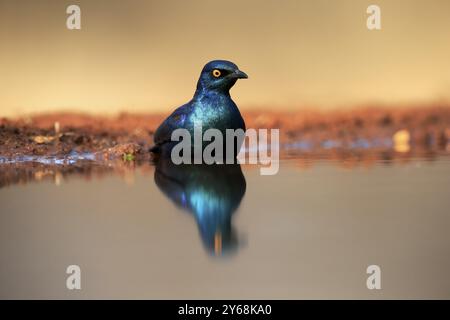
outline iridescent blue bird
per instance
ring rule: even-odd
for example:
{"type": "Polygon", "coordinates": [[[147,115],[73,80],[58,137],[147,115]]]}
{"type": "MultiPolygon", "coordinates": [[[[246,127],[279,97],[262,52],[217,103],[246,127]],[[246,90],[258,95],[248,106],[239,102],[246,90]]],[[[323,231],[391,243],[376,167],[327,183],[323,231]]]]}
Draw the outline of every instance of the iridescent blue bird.
{"type": "Polygon", "coordinates": [[[171,134],[175,129],[182,128],[189,130],[192,138],[194,135],[194,124],[201,123],[203,133],[208,129],[213,128],[220,130],[225,138],[225,129],[241,129],[245,131],[245,123],[241,115],[237,106],[231,98],[229,91],[238,79],[244,79],[248,78],[247,74],[243,72],[232,62],[223,60],[214,60],[206,64],[202,70],[198,81],[196,90],[192,100],[178,108],[159,126],[154,135],[154,141],[155,145],[150,151],[155,152],[159,152],[166,147],[174,146],[171,140],[171,134]]]}
{"type": "Polygon", "coordinates": [[[240,247],[241,240],[232,223],[232,219],[245,194],[246,188],[246,181],[239,164],[220,165],[192,164],[185,164],[175,165],[170,158],[160,157],[157,161],[154,176],[156,184],[165,195],[179,207],[191,213],[194,217],[197,223],[202,241],[208,252],[217,256],[233,253],[240,247]]]}

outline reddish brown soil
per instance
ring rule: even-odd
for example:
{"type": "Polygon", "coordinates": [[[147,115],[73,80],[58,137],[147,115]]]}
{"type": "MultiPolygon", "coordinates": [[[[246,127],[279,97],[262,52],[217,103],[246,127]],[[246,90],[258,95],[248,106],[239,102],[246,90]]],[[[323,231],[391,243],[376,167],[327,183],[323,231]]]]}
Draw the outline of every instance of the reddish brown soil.
{"type": "Polygon", "coordinates": [[[14,119],[0,119],[0,156],[7,158],[13,158],[25,155],[64,155],[74,151],[79,152],[93,152],[102,155],[107,159],[130,154],[139,157],[148,157],[148,149],[152,144],[152,133],[161,117],[140,115],[121,115],[117,117],[103,117],[64,113],[34,116],[36,117],[14,119]]]}
{"type": "MultiPolygon", "coordinates": [[[[73,151],[82,152],[94,152],[107,159],[129,155],[139,159],[146,159],[150,157],[148,150],[152,145],[152,134],[165,115],[125,114],[113,117],[94,116],[70,113],[42,114],[41,115],[16,119],[0,119],[0,157],[12,159],[26,155],[64,155],[73,151]]],[[[371,139],[378,137],[391,138],[398,130],[407,129],[411,136],[411,143],[416,146],[439,151],[446,150],[450,135],[450,106],[430,106],[426,107],[386,109],[387,108],[364,108],[355,110],[333,111],[324,112],[305,110],[296,112],[250,111],[243,114],[248,128],[280,128],[281,143],[303,140],[316,142],[317,147],[309,152],[321,154],[320,142],[331,139],[337,141],[348,141],[360,138],[371,139]]]]}

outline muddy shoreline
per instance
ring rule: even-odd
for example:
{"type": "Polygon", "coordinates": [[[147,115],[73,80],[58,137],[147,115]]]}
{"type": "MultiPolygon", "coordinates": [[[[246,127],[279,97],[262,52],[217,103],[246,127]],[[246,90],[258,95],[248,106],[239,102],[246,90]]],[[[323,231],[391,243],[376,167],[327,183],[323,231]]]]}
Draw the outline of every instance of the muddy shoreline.
{"type": "MultiPolygon", "coordinates": [[[[144,174],[153,174],[152,155],[148,150],[152,146],[153,132],[166,115],[123,114],[113,117],[97,116],[69,113],[58,113],[12,119],[0,118],[0,187],[16,184],[24,184],[34,181],[49,181],[56,184],[73,176],[80,176],[86,179],[100,178],[113,173],[120,176],[128,183],[138,169],[144,174]]],[[[450,107],[433,107],[391,110],[379,108],[367,108],[355,111],[339,111],[329,112],[307,111],[296,112],[256,111],[243,113],[248,128],[280,128],[280,158],[295,162],[299,168],[306,169],[312,167],[315,162],[329,160],[344,168],[353,168],[357,166],[369,167],[381,161],[387,164],[397,163],[404,164],[419,158],[431,160],[450,155],[450,107]]]]}
{"type": "MultiPolygon", "coordinates": [[[[299,152],[310,156],[346,151],[395,150],[395,134],[401,130],[408,135],[408,143],[412,152],[419,150],[423,151],[446,152],[450,137],[450,106],[430,106],[422,107],[394,109],[376,108],[367,108],[352,110],[323,112],[307,110],[297,112],[251,111],[243,113],[248,128],[279,128],[281,149],[286,153],[299,152]]],[[[97,160],[125,159],[130,160],[138,159],[142,160],[151,159],[148,150],[152,145],[153,132],[164,118],[164,114],[147,115],[143,114],[122,114],[112,117],[67,113],[57,113],[12,119],[0,118],[0,157],[13,160],[26,156],[51,156],[62,157],[72,154],[94,153],[97,160]]]]}

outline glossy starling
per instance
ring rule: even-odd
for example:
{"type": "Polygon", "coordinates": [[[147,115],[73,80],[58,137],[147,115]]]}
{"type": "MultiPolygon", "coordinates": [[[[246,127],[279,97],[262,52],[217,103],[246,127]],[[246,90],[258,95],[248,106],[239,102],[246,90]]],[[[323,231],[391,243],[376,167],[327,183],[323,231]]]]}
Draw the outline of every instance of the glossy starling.
{"type": "Polygon", "coordinates": [[[201,124],[203,133],[212,127],[221,131],[224,138],[226,129],[241,129],[245,131],[245,124],[237,106],[231,98],[229,91],[238,79],[243,79],[248,78],[247,74],[239,70],[235,64],[229,61],[221,60],[215,60],[206,64],[202,70],[198,81],[196,90],[192,100],[178,108],[159,126],[154,135],[154,140],[155,146],[149,150],[155,152],[161,152],[164,148],[173,146],[174,142],[171,139],[171,134],[175,129],[182,128],[189,130],[192,140],[194,135],[194,124],[201,124]]]}

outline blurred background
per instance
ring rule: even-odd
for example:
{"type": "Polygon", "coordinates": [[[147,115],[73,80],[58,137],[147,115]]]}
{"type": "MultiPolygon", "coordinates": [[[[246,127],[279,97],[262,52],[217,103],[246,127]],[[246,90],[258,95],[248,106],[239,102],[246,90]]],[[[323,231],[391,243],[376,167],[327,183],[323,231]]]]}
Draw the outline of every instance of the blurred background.
{"type": "MultiPolygon", "coordinates": [[[[355,298],[360,299],[423,298],[449,299],[450,237],[450,173],[450,0],[339,0],[228,1],[206,0],[175,1],[111,0],[0,0],[0,298],[173,298],[244,299],[355,298]],[[154,130],[169,113],[192,97],[202,65],[213,59],[230,59],[251,76],[231,90],[249,128],[280,129],[279,173],[261,177],[258,165],[183,167],[156,160],[150,152],[154,130]],[[82,290],[67,291],[65,269],[74,263],[82,267],[82,290]],[[367,290],[367,266],[375,264],[382,268],[382,290],[367,290]],[[373,3],[381,7],[381,31],[368,31],[366,8],[373,3]],[[81,6],[81,30],[66,29],[67,8],[72,3],[81,6]]],[[[259,150],[266,151],[271,147],[262,143],[259,150]]]]}
{"type": "Polygon", "coordinates": [[[450,97],[450,20],[448,16],[450,2],[445,0],[405,0],[387,1],[383,0],[301,1],[296,0],[274,1],[218,1],[198,0],[186,1],[98,0],[94,1],[28,0],[0,0],[0,71],[0,116],[14,116],[38,112],[71,111],[108,114],[122,112],[168,112],[192,97],[200,70],[207,61],[214,59],[227,59],[235,62],[250,75],[250,79],[239,83],[231,93],[242,110],[261,108],[284,110],[296,110],[307,107],[323,110],[369,104],[382,104],[390,107],[448,101],[450,97]],[[370,31],[366,28],[367,7],[374,2],[381,7],[382,30],[370,31]],[[66,25],[66,9],[71,3],[81,6],[81,30],[67,30],[66,25]]]}

